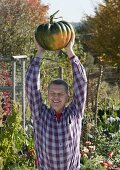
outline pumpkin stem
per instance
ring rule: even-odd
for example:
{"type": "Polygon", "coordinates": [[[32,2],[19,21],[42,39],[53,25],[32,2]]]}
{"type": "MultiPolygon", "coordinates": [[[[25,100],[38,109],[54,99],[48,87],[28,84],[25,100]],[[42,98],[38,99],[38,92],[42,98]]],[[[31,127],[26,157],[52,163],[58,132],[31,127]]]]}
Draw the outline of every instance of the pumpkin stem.
{"type": "Polygon", "coordinates": [[[57,19],[62,18],[63,21],[63,17],[61,16],[53,19],[57,19]]]}
{"type": "Polygon", "coordinates": [[[54,16],[59,12],[59,10],[57,11],[53,14],[50,16],[50,24],[53,23],[54,16]]]}

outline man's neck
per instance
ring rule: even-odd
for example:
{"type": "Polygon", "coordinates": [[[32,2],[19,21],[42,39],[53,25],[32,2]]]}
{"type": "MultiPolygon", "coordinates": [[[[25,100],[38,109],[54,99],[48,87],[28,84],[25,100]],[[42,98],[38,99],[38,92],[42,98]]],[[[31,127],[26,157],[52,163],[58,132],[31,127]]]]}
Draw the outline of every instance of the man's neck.
{"type": "Polygon", "coordinates": [[[60,121],[61,113],[57,112],[55,112],[55,116],[56,116],[58,123],[60,121]]]}

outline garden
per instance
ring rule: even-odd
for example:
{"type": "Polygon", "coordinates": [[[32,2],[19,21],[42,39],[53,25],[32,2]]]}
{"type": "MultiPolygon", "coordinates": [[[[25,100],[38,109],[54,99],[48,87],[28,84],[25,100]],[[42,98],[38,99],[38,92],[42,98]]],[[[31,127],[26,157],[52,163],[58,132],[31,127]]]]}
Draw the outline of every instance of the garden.
{"type": "MultiPolygon", "coordinates": [[[[76,26],[72,23],[76,32],[76,36],[74,49],[76,54],[80,59],[86,70],[88,82],[88,88],[86,106],[82,124],[82,129],[80,149],[81,159],[81,170],[120,170],[120,53],[119,49],[120,45],[118,34],[120,27],[120,0],[112,0],[110,1],[105,1],[104,6],[100,4],[98,9],[96,9],[96,15],[93,17],[88,16],[76,26]]],[[[2,44],[0,48],[0,127],[0,170],[37,170],[38,166],[34,144],[33,128],[29,105],[25,96],[25,103],[23,101],[23,93],[24,78],[21,78],[21,60],[17,60],[17,70],[16,78],[19,80],[16,83],[16,94],[13,94],[15,82],[13,78],[14,73],[12,56],[21,55],[25,55],[28,57],[25,61],[25,72],[29,64],[36,53],[33,36],[35,28],[38,24],[47,21],[48,18],[47,13],[49,7],[36,0],[34,1],[16,0],[11,1],[9,0],[0,1],[0,7],[2,27],[0,31],[1,35],[2,44]],[[17,89],[17,83],[19,86],[22,79],[21,89],[17,89]],[[23,109],[24,103],[25,105],[25,110],[23,109]],[[5,60],[7,58],[10,60],[5,60]],[[23,112],[25,111],[25,116],[23,112]]],[[[47,105],[47,88],[50,81],[55,78],[61,78],[66,80],[70,86],[70,101],[72,98],[73,92],[72,71],[70,63],[63,48],[63,50],[57,51],[46,51],[41,68],[41,86],[42,96],[47,105]]]]}

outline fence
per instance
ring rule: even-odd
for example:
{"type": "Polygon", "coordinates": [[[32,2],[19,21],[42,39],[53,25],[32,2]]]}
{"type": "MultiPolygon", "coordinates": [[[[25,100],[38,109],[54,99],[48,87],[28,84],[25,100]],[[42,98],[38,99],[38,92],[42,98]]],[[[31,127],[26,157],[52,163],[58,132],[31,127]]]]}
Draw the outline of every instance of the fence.
{"type": "Polygon", "coordinates": [[[19,92],[21,100],[22,108],[22,113],[23,127],[25,131],[25,112],[26,108],[25,99],[25,64],[27,57],[26,55],[21,55],[19,56],[13,56],[10,58],[0,57],[0,62],[1,64],[2,62],[0,71],[1,79],[0,88],[0,92],[6,92],[6,91],[11,93],[11,99],[14,101],[16,101],[16,96],[18,92],[19,92]],[[7,68],[5,68],[5,64],[6,62],[8,67],[7,70],[9,72],[6,72],[7,76],[10,78],[12,83],[6,83],[5,76],[5,70],[3,70],[7,68]],[[17,66],[18,64],[18,68],[17,66]],[[21,93],[23,94],[20,94],[21,93]]]}

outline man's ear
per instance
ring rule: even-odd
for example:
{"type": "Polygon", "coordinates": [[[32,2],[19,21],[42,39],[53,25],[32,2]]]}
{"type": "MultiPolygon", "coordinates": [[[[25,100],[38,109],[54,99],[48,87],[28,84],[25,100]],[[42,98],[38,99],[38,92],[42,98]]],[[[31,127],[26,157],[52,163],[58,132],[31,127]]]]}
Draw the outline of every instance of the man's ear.
{"type": "Polygon", "coordinates": [[[68,94],[68,103],[70,103],[72,101],[73,97],[73,95],[71,91],[69,89],[68,94]]]}
{"type": "Polygon", "coordinates": [[[68,90],[66,101],[66,103],[69,103],[70,97],[70,92],[68,90]]]}
{"type": "Polygon", "coordinates": [[[68,99],[70,96],[70,91],[68,91],[68,99]]]}

